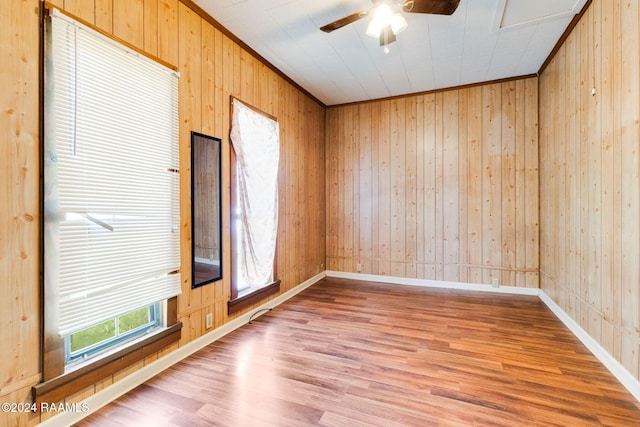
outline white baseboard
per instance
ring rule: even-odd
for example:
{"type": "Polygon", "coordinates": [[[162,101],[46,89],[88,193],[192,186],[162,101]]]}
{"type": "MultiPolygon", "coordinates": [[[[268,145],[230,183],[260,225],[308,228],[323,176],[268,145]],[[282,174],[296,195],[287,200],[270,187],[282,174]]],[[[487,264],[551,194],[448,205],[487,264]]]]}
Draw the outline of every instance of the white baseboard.
{"type": "Polygon", "coordinates": [[[537,296],[539,288],[525,288],[510,286],[502,286],[496,287],[486,284],[478,284],[430,280],[377,275],[331,271],[326,271],[327,277],[331,277],[387,283],[414,286],[465,290],[512,294],[537,296]]]}
{"type": "Polygon", "coordinates": [[[640,382],[594,339],[574,320],[563,310],[542,290],[539,290],[539,297],[565,325],[591,352],[620,382],[639,402],[640,400],[640,382]]]}
{"type": "Polygon", "coordinates": [[[326,273],[322,272],[277,297],[263,304],[250,312],[246,313],[214,330],[194,340],[126,377],[83,401],[89,409],[87,412],[63,412],[43,422],[38,426],[53,427],[64,427],[74,424],[119,397],[185,358],[247,323],[250,319],[254,319],[267,312],[268,308],[273,308],[284,302],[325,277],[326,273]]]}

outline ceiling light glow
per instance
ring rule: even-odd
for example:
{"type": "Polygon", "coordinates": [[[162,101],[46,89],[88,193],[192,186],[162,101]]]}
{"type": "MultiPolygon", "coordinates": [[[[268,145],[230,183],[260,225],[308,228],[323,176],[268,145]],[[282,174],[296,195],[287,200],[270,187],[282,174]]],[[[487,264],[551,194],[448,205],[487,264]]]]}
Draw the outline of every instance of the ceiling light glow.
{"type": "Polygon", "coordinates": [[[366,33],[369,36],[380,40],[380,45],[385,53],[389,53],[388,45],[396,40],[395,36],[407,28],[408,24],[403,14],[399,11],[394,11],[394,4],[386,0],[378,2],[371,14],[372,18],[367,26],[366,33]]]}
{"type": "Polygon", "coordinates": [[[366,34],[374,38],[379,38],[381,32],[384,27],[391,25],[394,15],[393,11],[391,7],[388,3],[384,2],[377,5],[373,13],[373,18],[370,22],[366,30],[366,34]]]}

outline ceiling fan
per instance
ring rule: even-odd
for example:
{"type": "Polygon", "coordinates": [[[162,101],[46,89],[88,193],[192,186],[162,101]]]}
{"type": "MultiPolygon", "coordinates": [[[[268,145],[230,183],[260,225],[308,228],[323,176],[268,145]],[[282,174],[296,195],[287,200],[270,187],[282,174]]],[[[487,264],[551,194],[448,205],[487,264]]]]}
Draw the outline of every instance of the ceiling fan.
{"type": "Polygon", "coordinates": [[[320,28],[324,32],[329,33],[343,27],[371,14],[373,17],[367,28],[366,34],[372,37],[380,39],[380,46],[385,47],[385,52],[388,52],[387,45],[396,40],[396,35],[406,28],[408,24],[406,20],[400,11],[411,13],[415,13],[449,15],[453,14],[459,5],[460,0],[405,0],[401,1],[393,0],[372,0],[374,4],[373,8],[369,10],[365,10],[354,13],[332,22],[320,28]]]}

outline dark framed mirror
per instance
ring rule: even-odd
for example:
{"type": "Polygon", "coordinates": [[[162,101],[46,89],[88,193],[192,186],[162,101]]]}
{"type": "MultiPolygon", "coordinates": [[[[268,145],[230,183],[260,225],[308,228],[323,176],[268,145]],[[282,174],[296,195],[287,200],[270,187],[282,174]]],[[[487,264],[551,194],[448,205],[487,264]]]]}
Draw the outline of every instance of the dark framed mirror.
{"type": "Polygon", "coordinates": [[[194,132],[191,132],[191,138],[192,228],[192,289],[222,279],[221,200],[221,139],[194,132]]]}

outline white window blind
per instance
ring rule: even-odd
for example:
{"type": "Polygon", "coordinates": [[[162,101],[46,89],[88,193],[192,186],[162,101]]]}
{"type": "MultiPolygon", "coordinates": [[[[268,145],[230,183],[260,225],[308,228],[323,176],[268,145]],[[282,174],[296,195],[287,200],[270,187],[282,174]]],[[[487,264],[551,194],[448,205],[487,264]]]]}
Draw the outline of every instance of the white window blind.
{"type": "Polygon", "coordinates": [[[46,32],[44,185],[45,221],[45,273],[46,289],[55,291],[46,295],[47,303],[57,305],[56,319],[62,336],[140,307],[172,297],[180,293],[180,275],[175,273],[180,267],[178,148],[178,74],[54,10],[46,32]]]}

